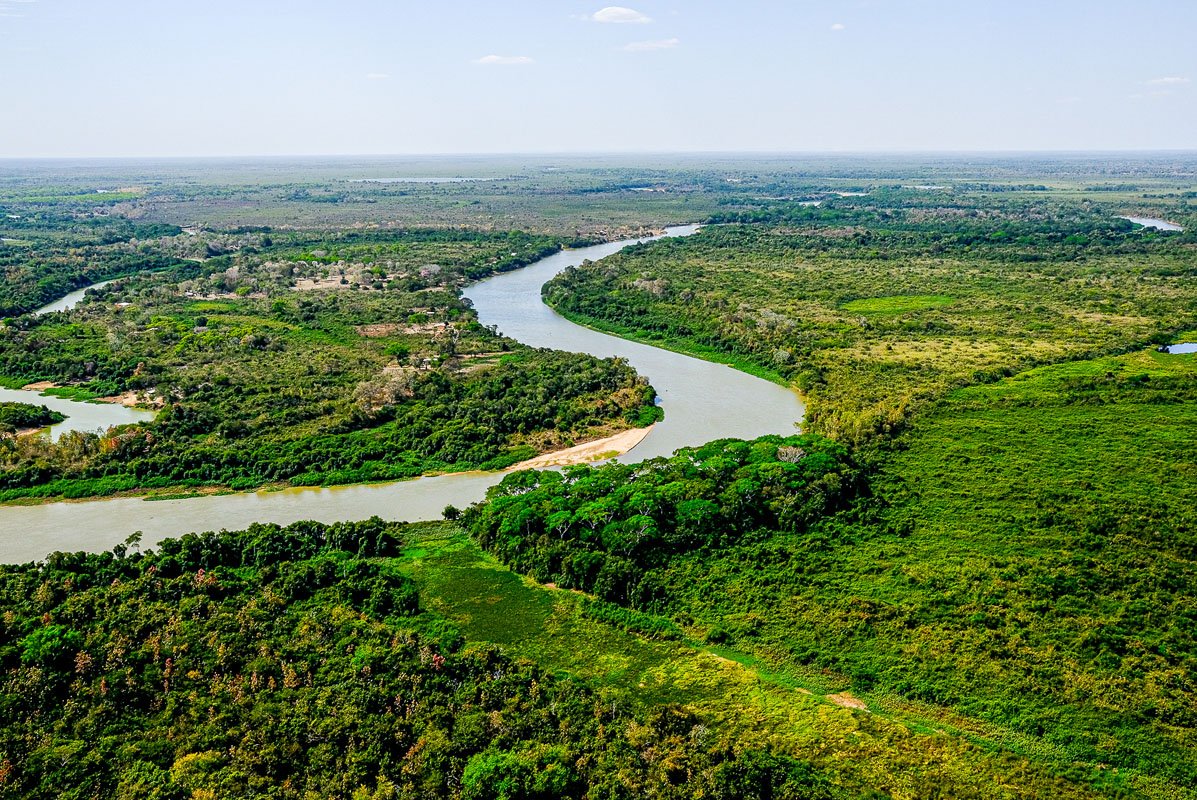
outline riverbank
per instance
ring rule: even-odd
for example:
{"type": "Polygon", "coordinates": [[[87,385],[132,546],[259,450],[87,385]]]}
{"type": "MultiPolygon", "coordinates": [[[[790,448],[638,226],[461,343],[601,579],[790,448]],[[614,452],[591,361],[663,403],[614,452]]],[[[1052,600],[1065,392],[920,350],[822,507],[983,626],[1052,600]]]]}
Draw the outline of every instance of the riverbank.
{"type": "Polygon", "coordinates": [[[156,414],[152,407],[131,397],[98,398],[86,392],[73,393],[68,386],[65,391],[50,393],[46,392],[65,388],[48,381],[25,384],[20,389],[11,389],[0,386],[0,402],[16,402],[44,406],[63,415],[66,419],[48,427],[50,439],[56,441],[67,432],[76,431],[87,432],[104,431],[114,426],[130,424],[152,420],[156,414]]]}
{"type": "Polygon", "coordinates": [[[21,386],[16,391],[36,392],[43,397],[56,397],[64,401],[120,405],[128,408],[146,411],[159,411],[165,404],[163,398],[153,396],[153,389],[146,392],[128,391],[117,395],[102,397],[95,396],[85,390],[48,381],[39,381],[21,386]],[[62,392],[50,392],[59,389],[67,390],[62,392]]]}
{"type": "MultiPolygon", "coordinates": [[[[539,463],[599,458],[620,452],[619,461],[637,462],[721,438],[750,439],[769,434],[791,435],[806,411],[795,392],[728,367],[597,332],[570,322],[541,303],[541,285],[560,271],[588,260],[597,261],[643,239],[637,239],[557,252],[526,267],[480,281],[465,290],[483,326],[496,326],[503,334],[531,346],[623,359],[649,380],[657,392],[664,419],[648,429],[627,430],[618,440],[586,443],[572,454],[548,453],[539,463]]],[[[135,531],[143,532],[143,546],[150,547],[162,539],[204,530],[234,529],[258,522],[285,524],[308,518],[319,521],[358,520],[373,516],[410,521],[439,519],[446,505],[462,507],[484,499],[487,488],[501,481],[506,472],[460,472],[409,480],[319,488],[289,488],[232,492],[184,486],[160,489],[157,502],[144,502],[145,493],[79,502],[50,501],[31,505],[6,505],[0,509],[0,562],[18,562],[41,558],[52,551],[106,551],[135,531]]],[[[693,225],[668,229],[668,236],[684,236],[697,230],[693,225]]]]}
{"type": "Polygon", "coordinates": [[[601,439],[533,457],[507,468],[507,472],[526,469],[542,469],[595,462],[623,455],[631,451],[650,434],[654,426],[643,428],[630,429],[601,439]]]}
{"type": "MultiPolygon", "coordinates": [[[[48,497],[23,497],[0,503],[0,515],[7,507],[30,507],[58,504],[83,504],[118,499],[142,500],[149,502],[157,502],[245,494],[265,494],[292,491],[342,490],[360,486],[384,486],[396,483],[394,480],[351,484],[320,486],[293,486],[283,483],[269,483],[247,489],[236,489],[220,485],[180,485],[158,488],[137,488],[100,495],[73,498],[60,496],[48,497]]],[[[475,470],[430,473],[414,477],[402,482],[423,481],[452,475],[469,474],[503,475],[510,472],[528,469],[544,469],[592,463],[627,455],[651,433],[653,425],[642,428],[635,428],[570,447],[542,453],[495,472],[480,472],[475,470]]],[[[47,430],[35,428],[16,432],[16,435],[32,435],[47,430]]]]}
{"type": "Polygon", "coordinates": [[[801,397],[801,392],[783,376],[750,360],[718,349],[700,346],[694,343],[679,339],[655,339],[631,328],[607,323],[597,319],[549,305],[554,312],[578,326],[649,346],[715,363],[723,364],[793,391],[801,397]]]}
{"type": "Polygon", "coordinates": [[[1151,217],[1126,216],[1119,217],[1146,228],[1153,228],[1157,230],[1168,232],[1184,232],[1183,226],[1177,224],[1163,219],[1151,217]]]}

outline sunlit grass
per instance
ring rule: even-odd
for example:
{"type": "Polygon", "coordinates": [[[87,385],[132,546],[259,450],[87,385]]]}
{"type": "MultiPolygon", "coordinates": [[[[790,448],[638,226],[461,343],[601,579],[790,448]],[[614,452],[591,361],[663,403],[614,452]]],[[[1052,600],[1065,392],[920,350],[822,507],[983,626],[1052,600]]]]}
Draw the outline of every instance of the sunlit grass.
{"type": "Polygon", "coordinates": [[[612,705],[676,703],[698,711],[712,725],[729,726],[743,747],[769,746],[813,762],[848,788],[872,787],[902,798],[914,795],[932,781],[952,796],[999,797],[1028,796],[1077,797],[1099,796],[997,746],[983,735],[963,732],[942,719],[932,724],[909,709],[902,711],[887,701],[866,700],[875,714],[837,705],[827,682],[769,666],[761,659],[727,648],[682,642],[648,640],[584,616],[578,593],[546,587],[516,575],[482,552],[455,525],[428,525],[413,537],[400,566],[419,586],[423,606],[449,617],[468,642],[500,644],[512,656],[533,660],[542,667],[595,685],[612,705]],[[1018,775],[1019,791],[1009,791],[1011,775],[1018,775]]]}
{"type": "Polygon", "coordinates": [[[842,307],[845,311],[867,315],[896,314],[903,314],[948,306],[955,302],[954,298],[944,295],[897,295],[896,296],[869,298],[856,300],[846,303],[842,307]]]}

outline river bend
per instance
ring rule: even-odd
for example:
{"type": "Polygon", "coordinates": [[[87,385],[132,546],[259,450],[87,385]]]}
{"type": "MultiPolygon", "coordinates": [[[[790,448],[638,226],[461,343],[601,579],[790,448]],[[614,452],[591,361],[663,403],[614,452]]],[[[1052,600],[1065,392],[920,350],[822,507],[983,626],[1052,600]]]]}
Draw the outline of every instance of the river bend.
{"type": "MultiPolygon", "coordinates": [[[[559,252],[525,268],[487,279],[466,289],[482,324],[495,326],[504,334],[532,346],[625,358],[656,387],[665,417],[637,447],[620,458],[630,462],[672,453],[675,449],[721,438],[749,438],[769,434],[792,434],[805,411],[795,392],[731,368],[605,334],[569,322],[541,302],[540,286],[566,267],[603,258],[641,240],[630,240],[559,252]]],[[[40,559],[52,551],[109,550],[136,530],[143,533],[142,546],[150,547],[162,539],[196,531],[243,528],[256,521],[286,524],[306,518],[325,522],[378,517],[409,521],[439,519],[445,505],[464,506],[483,499],[486,489],[501,480],[503,473],[468,472],[391,483],[329,488],[304,488],[157,501],[129,498],[0,507],[0,562],[17,563],[40,559]]],[[[695,225],[668,229],[667,237],[694,234],[695,225]]]]}

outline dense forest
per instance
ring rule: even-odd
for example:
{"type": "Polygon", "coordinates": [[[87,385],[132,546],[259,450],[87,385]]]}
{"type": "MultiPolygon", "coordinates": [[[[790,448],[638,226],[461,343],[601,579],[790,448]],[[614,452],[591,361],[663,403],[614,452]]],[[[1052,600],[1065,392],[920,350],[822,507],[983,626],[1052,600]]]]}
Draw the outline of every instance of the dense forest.
{"type": "Polygon", "coordinates": [[[837,790],[807,764],[767,750],[741,749],[681,707],[612,708],[586,686],[508,657],[494,648],[466,646],[446,620],[420,608],[414,584],[392,565],[405,543],[406,527],[375,519],[361,523],[258,525],[244,531],[201,534],[165,542],[157,553],[139,553],[135,541],[101,555],[57,555],[38,565],[0,568],[0,681],[0,797],[113,798],[303,797],[503,799],[528,798],[782,798],[798,800],[861,796],[837,790]]]}
{"type": "MultiPolygon", "coordinates": [[[[375,408],[352,407],[346,421],[299,436],[253,432],[222,404],[220,393],[200,390],[186,400],[167,406],[152,423],[96,434],[72,431],[53,443],[41,438],[20,438],[0,445],[0,498],[39,496],[81,497],[130,490],[175,486],[250,488],[277,482],[308,486],[409,478],[434,471],[503,468],[539,452],[542,439],[528,436],[550,430],[558,437],[589,434],[606,422],[626,426],[649,424],[656,418],[652,389],[622,363],[545,351],[529,351],[511,355],[465,382],[437,370],[417,376],[390,395],[375,408]]],[[[278,425],[305,421],[288,402],[291,392],[263,399],[279,411],[278,425]]],[[[269,386],[253,392],[265,396],[269,386]]]]}
{"type": "Polygon", "coordinates": [[[947,708],[985,724],[982,735],[1074,775],[1135,783],[1149,796],[1168,796],[1197,779],[1193,674],[1197,674],[1197,572],[1192,568],[1197,520],[1189,499],[1197,471],[1197,369],[1183,356],[1136,357],[1057,368],[954,395],[946,408],[917,423],[903,450],[875,471],[862,472],[840,445],[813,436],[715,443],[636,466],[576,467],[557,473],[515,473],[463,517],[475,540],[506,563],[542,582],[583,590],[633,611],[660,615],[692,637],[754,654],[777,670],[791,670],[822,691],[849,689],[880,709],[948,721],[947,708]]]}
{"type": "Polygon", "coordinates": [[[782,531],[802,534],[809,526],[849,503],[857,492],[857,475],[842,446],[816,436],[768,438],[753,442],[719,441],[700,448],[679,451],[673,458],[636,465],[610,464],[597,469],[571,466],[565,473],[525,471],[511,475],[489,492],[486,505],[470,507],[463,520],[480,544],[506,563],[540,581],[577,589],[638,610],[656,611],[673,605],[662,578],[672,560],[686,554],[703,556],[782,531]]]}
{"type": "MultiPolygon", "coordinates": [[[[806,426],[849,446],[865,491],[847,508],[821,517],[808,529],[769,523],[744,540],[641,555],[622,568],[632,589],[622,595],[593,580],[586,587],[634,610],[650,610],[711,643],[732,645],[830,688],[847,687],[883,708],[946,720],[945,708],[981,723],[973,730],[1062,768],[1120,769],[1145,796],[1179,796],[1197,781],[1194,747],[1197,652],[1193,637],[1197,575],[1192,566],[1197,523],[1188,500],[1197,477],[1192,429],[1197,387],[1192,356],[1158,354],[1155,345],[1194,339],[1197,280],[1191,232],[1158,232],[1118,219],[1108,202],[1021,190],[1000,196],[966,187],[892,188],[790,201],[732,199],[699,236],[644,245],[566,272],[545,287],[546,300],[578,321],[668,347],[719,359],[803,388],[808,402],[806,426]]],[[[605,546],[644,514],[629,498],[652,490],[680,467],[671,463],[651,466],[649,475],[618,476],[611,496],[624,499],[589,531],[579,524],[585,504],[547,478],[533,493],[496,496],[467,515],[480,542],[509,564],[544,581],[577,582],[571,558],[609,563],[623,554],[605,546]]],[[[719,531],[734,531],[722,483],[696,492],[711,503],[719,531]]],[[[605,478],[575,474],[569,479],[585,485],[605,478]]]]}

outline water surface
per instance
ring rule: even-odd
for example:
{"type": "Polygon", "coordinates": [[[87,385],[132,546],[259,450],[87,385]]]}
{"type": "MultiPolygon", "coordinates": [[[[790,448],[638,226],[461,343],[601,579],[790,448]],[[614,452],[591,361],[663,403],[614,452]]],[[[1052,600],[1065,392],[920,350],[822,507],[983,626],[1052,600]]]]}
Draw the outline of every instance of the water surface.
{"type": "Polygon", "coordinates": [[[1197,353],[1197,343],[1191,343],[1187,342],[1170,345],[1164,351],[1170,354],[1192,354],[1197,353]]]}
{"type": "Polygon", "coordinates": [[[66,415],[68,419],[49,427],[50,439],[55,442],[64,434],[71,431],[102,433],[112,426],[130,424],[152,420],[156,416],[153,412],[130,408],[119,404],[84,402],[47,395],[31,390],[16,390],[0,388],[0,402],[15,402],[38,406],[45,406],[66,415]]]}
{"type": "Polygon", "coordinates": [[[32,315],[38,315],[69,310],[81,302],[88,291],[93,289],[97,289],[112,283],[114,279],[98,282],[74,291],[60,298],[33,311],[32,315]]]}
{"type": "MultiPolygon", "coordinates": [[[[726,437],[749,438],[769,433],[790,434],[805,411],[795,392],[721,365],[624,340],[572,324],[542,304],[539,287],[561,269],[612,254],[633,242],[626,241],[560,252],[528,267],[483,281],[464,292],[474,303],[482,322],[531,345],[626,358],[657,388],[666,417],[644,441],[622,459],[632,461],[671,453],[674,449],[726,437]]],[[[472,472],[425,478],[404,482],[333,488],[310,488],[157,501],[129,498],[0,508],[0,562],[21,562],[39,559],[56,550],[107,550],[135,531],[143,531],[143,546],[149,547],[164,538],[195,531],[243,528],[253,522],[289,523],[306,518],[327,522],[371,517],[410,521],[438,519],[446,505],[464,506],[483,499],[486,489],[503,478],[503,474],[472,472]]],[[[689,235],[695,227],[672,228],[668,235],[689,235]]]]}
{"type": "MultiPolygon", "coordinates": [[[[130,408],[119,404],[85,402],[47,395],[31,390],[16,390],[0,388],[0,401],[23,403],[38,406],[44,406],[67,415],[67,420],[49,427],[50,439],[55,442],[64,434],[71,431],[100,433],[106,431],[109,427],[152,420],[156,416],[153,412],[130,408]]],[[[78,304],[89,290],[112,284],[113,279],[96,283],[70,293],[33,311],[33,315],[69,310],[78,304]]]]}
{"type": "Polygon", "coordinates": [[[1156,218],[1129,216],[1123,216],[1119,218],[1128,220],[1136,224],[1146,227],[1153,228],[1163,231],[1175,231],[1179,232],[1184,230],[1182,226],[1160,219],[1156,218]]]}
{"type": "MultiPolygon", "coordinates": [[[[725,366],[627,340],[570,323],[541,302],[540,287],[560,271],[585,259],[596,260],[628,246],[625,241],[555,254],[521,270],[486,279],[468,288],[464,293],[473,303],[482,324],[496,326],[500,332],[529,345],[590,354],[602,357],[621,356],[653,383],[666,417],[639,446],[622,459],[637,460],[671,454],[674,450],[719,438],[752,438],[771,433],[792,434],[805,409],[793,391],[725,366]]],[[[684,236],[695,232],[695,225],[668,229],[666,236],[684,236]]]]}

